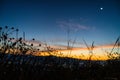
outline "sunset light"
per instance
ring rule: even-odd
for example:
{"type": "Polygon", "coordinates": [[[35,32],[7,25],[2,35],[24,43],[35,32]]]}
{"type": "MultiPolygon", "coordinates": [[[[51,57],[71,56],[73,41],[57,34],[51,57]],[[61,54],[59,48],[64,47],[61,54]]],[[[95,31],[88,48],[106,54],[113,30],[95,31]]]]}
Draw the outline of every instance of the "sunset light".
{"type": "Polygon", "coordinates": [[[0,80],[120,80],[120,0],[0,0],[0,80]]]}

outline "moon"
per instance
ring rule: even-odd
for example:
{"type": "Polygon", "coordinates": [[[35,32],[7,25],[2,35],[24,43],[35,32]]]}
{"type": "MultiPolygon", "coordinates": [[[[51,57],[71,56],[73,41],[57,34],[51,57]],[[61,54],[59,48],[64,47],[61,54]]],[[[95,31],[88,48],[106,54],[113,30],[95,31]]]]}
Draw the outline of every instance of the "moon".
{"type": "Polygon", "coordinates": [[[103,10],[103,7],[100,7],[100,10],[103,10]]]}

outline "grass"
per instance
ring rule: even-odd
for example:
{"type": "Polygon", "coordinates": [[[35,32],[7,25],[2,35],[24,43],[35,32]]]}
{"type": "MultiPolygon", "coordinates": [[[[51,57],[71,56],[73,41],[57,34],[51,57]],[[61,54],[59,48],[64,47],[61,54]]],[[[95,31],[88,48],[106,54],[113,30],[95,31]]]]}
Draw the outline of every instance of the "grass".
{"type": "MultiPolygon", "coordinates": [[[[90,56],[88,60],[75,59],[66,57],[60,57],[54,56],[50,53],[53,53],[57,55],[57,51],[47,46],[46,47],[47,50],[44,52],[46,52],[50,55],[48,56],[34,56],[38,51],[38,49],[34,48],[34,45],[32,44],[29,45],[24,42],[23,38],[18,38],[18,32],[19,30],[12,27],[13,28],[10,28],[6,26],[4,29],[1,26],[0,29],[0,80],[9,80],[7,79],[16,80],[120,80],[120,75],[119,77],[120,71],[120,56],[119,52],[113,53],[113,50],[116,45],[120,46],[119,45],[119,42],[120,36],[116,41],[111,52],[108,52],[108,55],[109,59],[105,61],[96,60],[91,60],[91,57],[94,55],[92,51],[94,48],[94,42],[93,42],[91,47],[88,47],[86,42],[84,41],[90,53],[90,56]],[[16,38],[12,38],[9,36],[13,33],[17,33],[16,38]]],[[[34,37],[33,40],[34,41],[35,41],[34,37]]],[[[62,55],[61,53],[60,55],[62,55]]],[[[41,47],[41,44],[40,45],[41,47]]]]}

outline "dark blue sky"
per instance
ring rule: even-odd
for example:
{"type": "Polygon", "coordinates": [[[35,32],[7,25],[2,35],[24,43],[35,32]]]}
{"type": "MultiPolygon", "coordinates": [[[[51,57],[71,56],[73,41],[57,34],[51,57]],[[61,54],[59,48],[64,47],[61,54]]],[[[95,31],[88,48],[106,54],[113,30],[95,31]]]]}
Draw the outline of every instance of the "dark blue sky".
{"type": "Polygon", "coordinates": [[[69,26],[70,31],[70,35],[69,39],[73,40],[72,41],[76,38],[76,42],[80,42],[80,43],[84,42],[82,41],[83,37],[89,44],[93,41],[95,41],[96,45],[109,44],[113,43],[120,34],[120,1],[118,0],[0,0],[0,26],[4,27],[5,26],[13,27],[13,26],[20,29],[19,37],[20,36],[22,36],[22,32],[25,31],[26,33],[26,39],[30,39],[35,38],[40,41],[46,41],[51,43],[56,44],[66,45],[67,35],[67,31],[69,26]],[[99,8],[103,8],[103,10],[102,10],[99,8]]]}

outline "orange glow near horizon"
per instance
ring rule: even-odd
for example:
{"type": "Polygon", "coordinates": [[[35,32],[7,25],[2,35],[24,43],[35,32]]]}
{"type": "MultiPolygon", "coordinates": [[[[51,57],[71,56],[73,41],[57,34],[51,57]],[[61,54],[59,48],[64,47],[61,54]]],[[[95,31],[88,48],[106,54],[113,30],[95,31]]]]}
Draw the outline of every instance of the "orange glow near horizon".
{"type": "MultiPolygon", "coordinates": [[[[45,56],[51,55],[50,54],[57,56],[64,57],[68,57],[80,59],[88,60],[90,56],[89,50],[86,48],[74,48],[71,50],[65,50],[67,49],[61,50],[57,50],[57,53],[53,52],[52,52],[49,54],[47,53],[49,52],[40,52],[39,56],[42,56],[40,55],[45,56]]],[[[92,55],[91,60],[107,60],[108,59],[107,52],[109,52],[110,53],[113,47],[112,45],[109,45],[105,46],[99,46],[94,48],[93,51],[93,57],[92,55]]],[[[116,47],[113,52],[116,52],[116,48],[117,49],[116,47]]]]}
{"type": "MultiPolygon", "coordinates": [[[[86,48],[72,48],[71,50],[63,49],[59,50],[47,51],[42,51],[32,52],[32,55],[37,56],[49,56],[50,55],[62,57],[67,57],[81,59],[88,60],[90,57],[90,53],[88,49],[86,48]]],[[[105,60],[109,59],[108,56],[107,52],[108,53],[110,53],[113,47],[113,45],[107,45],[103,46],[97,46],[93,49],[92,53],[93,51],[93,54],[91,58],[91,60],[105,60]]],[[[114,52],[119,52],[119,49],[115,47],[113,51],[114,52]]],[[[31,54],[31,51],[29,51],[25,54],[27,55],[31,54]]],[[[16,48],[13,52],[13,50],[10,50],[11,54],[12,53],[15,51],[16,52],[16,48]]],[[[9,51],[5,51],[7,52],[5,53],[9,53],[9,51]]],[[[20,54],[20,52],[18,49],[17,52],[19,52],[20,54]]]]}
{"type": "MultiPolygon", "coordinates": [[[[86,49],[79,49],[75,50],[71,50],[73,51],[69,50],[64,50],[59,52],[62,52],[65,56],[75,58],[88,60],[90,55],[89,51],[86,49]]],[[[94,60],[104,60],[108,59],[107,55],[104,51],[103,53],[100,49],[96,49],[94,50],[93,51],[93,55],[91,59],[94,60]]]]}

